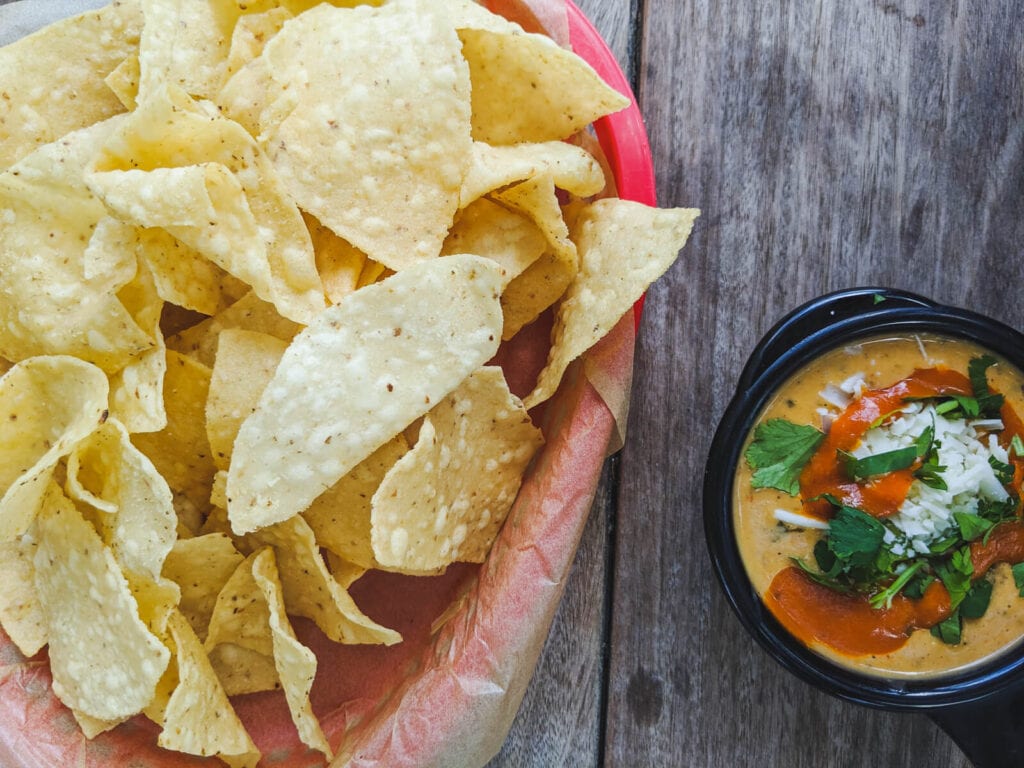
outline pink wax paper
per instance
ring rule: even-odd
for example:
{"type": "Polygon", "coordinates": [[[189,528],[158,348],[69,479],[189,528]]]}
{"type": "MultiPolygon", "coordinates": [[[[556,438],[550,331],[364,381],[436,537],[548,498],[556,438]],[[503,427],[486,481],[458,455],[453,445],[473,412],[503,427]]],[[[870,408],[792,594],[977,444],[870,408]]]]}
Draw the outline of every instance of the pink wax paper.
{"type": "MultiPolygon", "coordinates": [[[[455,565],[440,577],[416,578],[371,571],[352,587],[353,598],[370,617],[401,632],[405,641],[395,646],[341,646],[328,641],[310,621],[295,620],[298,637],[316,652],[319,664],[312,703],[336,756],[331,766],[480,766],[501,748],[527,687],[551,623],[589,511],[609,444],[619,446],[632,368],[634,319],[631,313],[584,359],[571,367],[557,396],[532,414],[542,425],[548,442],[528,472],[515,505],[489,557],[483,565],[455,565]]],[[[0,765],[21,768],[77,767],[168,768],[223,765],[218,761],[163,751],[155,746],[159,728],[141,716],[91,741],[85,739],[69,711],[53,696],[46,651],[26,660],[0,630],[0,765]]],[[[237,697],[232,701],[263,754],[263,767],[311,768],[327,764],[323,756],[304,747],[298,739],[280,691],[237,697]]],[[[601,41],[573,7],[568,15],[563,0],[488,0],[487,6],[535,31],[545,27],[562,45],[582,35],[589,51],[601,41]]],[[[544,317],[498,353],[514,392],[527,393],[546,355],[550,315],[544,317]]],[[[49,0],[30,0],[0,8],[0,43],[56,18],[98,4],[93,0],[62,0],[59,12],[49,0]]],[[[625,195],[653,205],[651,181],[625,195]]],[[[650,178],[649,156],[641,154],[641,167],[631,167],[643,179],[650,178]]],[[[615,66],[609,53],[604,67],[615,66]]]]}

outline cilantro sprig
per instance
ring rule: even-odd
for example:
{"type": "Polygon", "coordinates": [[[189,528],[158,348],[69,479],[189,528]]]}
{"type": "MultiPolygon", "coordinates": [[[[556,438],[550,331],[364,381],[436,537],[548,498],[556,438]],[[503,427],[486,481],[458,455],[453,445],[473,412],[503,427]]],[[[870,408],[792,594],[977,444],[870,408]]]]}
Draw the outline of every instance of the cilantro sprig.
{"type": "Polygon", "coordinates": [[[860,481],[872,477],[910,468],[919,463],[921,464],[914,472],[915,477],[931,487],[945,490],[947,486],[941,474],[947,468],[938,463],[938,449],[942,446],[935,439],[934,423],[922,432],[912,445],[862,457],[858,457],[847,451],[839,450],[837,457],[847,476],[856,481],[860,481]]]}
{"type": "MultiPolygon", "coordinates": [[[[874,609],[888,609],[897,595],[902,594],[911,599],[920,599],[933,581],[940,580],[950,595],[951,615],[930,631],[944,642],[954,644],[961,642],[962,620],[982,617],[987,609],[991,593],[991,582],[984,578],[975,579],[969,543],[989,535],[995,526],[1004,520],[1004,509],[990,519],[979,515],[955,513],[956,525],[950,535],[940,542],[936,542],[929,553],[910,552],[900,555],[894,554],[890,541],[897,535],[890,523],[873,517],[859,509],[841,504],[833,497],[826,495],[820,498],[835,506],[835,511],[828,531],[813,549],[816,569],[801,559],[793,559],[809,578],[826,587],[845,594],[864,594],[874,609]],[[894,532],[887,543],[887,531],[894,532]]],[[[1024,565],[1013,570],[1017,585],[1024,597],[1024,565]]]]}
{"type": "Polygon", "coordinates": [[[775,488],[795,497],[799,492],[799,475],[824,438],[824,434],[812,426],[795,424],[784,419],[778,418],[765,421],[755,429],[754,438],[743,455],[754,471],[752,479],[753,488],[775,488]]]}
{"type": "Polygon", "coordinates": [[[1003,395],[990,392],[987,380],[987,369],[997,363],[996,359],[991,354],[970,359],[968,366],[968,377],[972,386],[974,397],[978,401],[979,415],[986,418],[998,418],[1004,401],[1003,395]]]}
{"type": "Polygon", "coordinates": [[[927,486],[937,490],[945,491],[949,488],[943,476],[947,467],[939,463],[939,450],[942,444],[935,439],[934,418],[932,425],[926,429],[918,439],[916,445],[921,463],[914,473],[914,477],[927,486]]]}
{"type": "Polygon", "coordinates": [[[839,459],[847,475],[854,480],[862,480],[875,476],[889,473],[911,467],[919,457],[915,446],[908,447],[896,449],[859,458],[846,451],[838,450],[839,459]]]}

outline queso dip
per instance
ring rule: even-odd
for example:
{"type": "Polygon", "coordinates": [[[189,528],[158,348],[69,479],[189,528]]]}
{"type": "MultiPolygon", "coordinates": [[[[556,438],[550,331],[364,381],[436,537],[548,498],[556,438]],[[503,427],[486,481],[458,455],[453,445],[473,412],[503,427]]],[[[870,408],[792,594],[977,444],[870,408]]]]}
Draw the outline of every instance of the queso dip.
{"type": "Polygon", "coordinates": [[[781,623],[814,651],[857,672],[890,678],[930,677],[964,670],[1015,644],[1024,634],[1024,565],[1024,527],[1020,520],[1020,488],[1024,475],[1024,428],[1016,414],[1024,412],[1024,378],[1019,371],[980,347],[961,340],[915,335],[872,339],[826,353],[786,382],[764,409],[746,443],[734,485],[734,519],[739,551],[754,588],[781,623]]]}

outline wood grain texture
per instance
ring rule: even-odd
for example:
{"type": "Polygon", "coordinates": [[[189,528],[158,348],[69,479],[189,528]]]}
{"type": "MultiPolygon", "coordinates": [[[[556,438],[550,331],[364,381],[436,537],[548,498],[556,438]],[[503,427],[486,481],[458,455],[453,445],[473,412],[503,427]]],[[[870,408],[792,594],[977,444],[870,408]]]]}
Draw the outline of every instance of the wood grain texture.
{"type": "Polygon", "coordinates": [[[621,458],[606,740],[606,765],[789,766],[968,765],[955,746],[923,716],[886,714],[849,705],[820,694],[781,671],[742,631],[713,580],[702,538],[700,484],[706,452],[746,356],[760,335],[785,312],[824,291],[861,284],[893,285],[988,313],[1020,328],[1024,323],[1017,287],[1024,278],[1024,86],[1024,24],[1014,3],[997,1],[980,8],[957,2],[702,3],[645,3],[639,73],[640,99],[651,137],[662,205],[698,205],[705,212],[680,261],[649,295],[638,350],[630,439],[621,458]]]}
{"type": "Polygon", "coordinates": [[[604,675],[606,663],[605,638],[607,632],[608,608],[604,598],[610,588],[607,573],[609,553],[608,538],[615,498],[617,459],[607,462],[584,533],[545,647],[512,729],[501,751],[490,763],[491,768],[526,766],[593,766],[601,764],[603,749],[604,675]]]}

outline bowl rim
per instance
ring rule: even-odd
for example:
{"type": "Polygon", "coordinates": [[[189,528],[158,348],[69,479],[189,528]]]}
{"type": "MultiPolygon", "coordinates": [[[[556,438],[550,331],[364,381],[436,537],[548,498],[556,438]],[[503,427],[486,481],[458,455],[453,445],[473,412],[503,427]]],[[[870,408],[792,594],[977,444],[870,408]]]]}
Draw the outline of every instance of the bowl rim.
{"type": "Polygon", "coordinates": [[[803,304],[782,318],[756,345],[739,379],[737,389],[722,417],[711,444],[703,482],[703,509],[705,538],[714,571],[729,604],[747,632],[784,668],[821,690],[845,700],[872,707],[906,711],[966,704],[1024,686],[1024,641],[967,670],[945,674],[923,680],[891,678],[856,672],[828,660],[793,638],[764,605],[746,574],[736,543],[732,511],[732,487],[744,440],[735,440],[735,435],[746,437],[767,401],[791,375],[817,357],[847,343],[888,334],[924,333],[972,341],[1024,371],[1024,335],[997,320],[972,311],[937,303],[917,294],[880,287],[861,287],[829,293],[803,304]]]}

